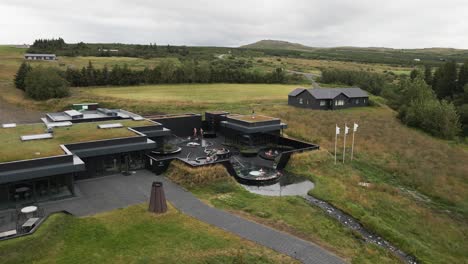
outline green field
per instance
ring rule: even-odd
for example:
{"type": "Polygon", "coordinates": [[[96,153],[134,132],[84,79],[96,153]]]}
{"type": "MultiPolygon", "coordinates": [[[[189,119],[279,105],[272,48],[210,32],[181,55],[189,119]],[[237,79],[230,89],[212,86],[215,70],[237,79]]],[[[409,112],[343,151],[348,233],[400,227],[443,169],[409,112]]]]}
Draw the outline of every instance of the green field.
{"type": "Polygon", "coordinates": [[[90,88],[81,88],[80,92],[91,95],[112,97],[118,99],[147,101],[154,102],[167,102],[171,101],[190,102],[194,102],[198,103],[203,102],[211,103],[216,102],[234,103],[245,102],[260,102],[266,100],[272,101],[275,100],[283,100],[287,96],[289,92],[298,87],[297,85],[261,84],[181,84],[179,85],[155,85],[122,87],[90,88]]]}
{"type": "Polygon", "coordinates": [[[90,217],[81,218],[60,214],[52,215],[39,229],[36,233],[30,236],[0,242],[0,248],[1,262],[5,264],[18,263],[149,263],[297,263],[295,260],[216,228],[187,216],[179,212],[170,205],[167,214],[157,215],[147,213],[147,205],[143,204],[108,212],[90,217]]]}

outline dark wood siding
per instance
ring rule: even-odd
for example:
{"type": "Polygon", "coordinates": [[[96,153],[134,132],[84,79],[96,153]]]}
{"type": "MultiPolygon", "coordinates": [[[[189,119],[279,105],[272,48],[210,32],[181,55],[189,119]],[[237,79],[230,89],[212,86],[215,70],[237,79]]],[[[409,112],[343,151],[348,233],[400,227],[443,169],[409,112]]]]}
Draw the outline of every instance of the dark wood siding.
{"type": "Polygon", "coordinates": [[[339,109],[343,109],[353,107],[357,107],[368,106],[369,102],[368,97],[354,98],[348,98],[346,95],[342,94],[339,95],[333,99],[317,99],[312,96],[309,92],[305,91],[296,96],[288,96],[288,104],[294,106],[298,107],[316,109],[320,110],[339,109]],[[336,102],[341,101],[339,100],[343,100],[343,105],[337,105],[336,102]],[[325,101],[324,105],[320,105],[321,101],[325,101]]]}

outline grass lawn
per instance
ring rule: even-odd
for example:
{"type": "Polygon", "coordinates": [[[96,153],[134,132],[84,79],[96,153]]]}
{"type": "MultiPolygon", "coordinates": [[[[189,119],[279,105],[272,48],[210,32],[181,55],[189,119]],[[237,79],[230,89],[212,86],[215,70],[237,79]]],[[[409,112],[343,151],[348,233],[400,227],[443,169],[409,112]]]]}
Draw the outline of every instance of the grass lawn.
{"type": "Polygon", "coordinates": [[[35,234],[26,237],[0,242],[1,263],[142,263],[297,263],[295,260],[219,229],[182,214],[170,205],[168,213],[161,215],[155,215],[147,212],[147,205],[143,204],[88,217],[81,218],[60,214],[52,215],[39,229],[35,234]]]}
{"type": "Polygon", "coordinates": [[[71,127],[58,127],[54,128],[54,137],[51,139],[34,140],[22,142],[20,137],[24,135],[42,134],[46,132],[46,128],[44,124],[33,124],[19,125],[15,128],[0,128],[0,142],[2,147],[0,149],[0,162],[4,162],[11,161],[60,155],[65,154],[60,147],[61,144],[66,144],[83,142],[124,137],[129,137],[138,136],[127,128],[132,127],[151,125],[151,122],[144,120],[140,121],[126,120],[113,120],[98,122],[73,124],[71,127]],[[106,129],[98,129],[97,125],[107,123],[121,123],[124,127],[120,128],[106,129]]]}
{"type": "Polygon", "coordinates": [[[281,100],[283,101],[290,91],[299,86],[297,85],[263,84],[179,84],[175,85],[152,85],[124,87],[107,87],[101,88],[97,87],[80,89],[80,91],[86,94],[101,96],[106,96],[118,99],[133,100],[140,100],[152,102],[165,102],[172,101],[193,102],[198,103],[203,102],[212,103],[221,101],[225,103],[254,102],[281,100]]]}

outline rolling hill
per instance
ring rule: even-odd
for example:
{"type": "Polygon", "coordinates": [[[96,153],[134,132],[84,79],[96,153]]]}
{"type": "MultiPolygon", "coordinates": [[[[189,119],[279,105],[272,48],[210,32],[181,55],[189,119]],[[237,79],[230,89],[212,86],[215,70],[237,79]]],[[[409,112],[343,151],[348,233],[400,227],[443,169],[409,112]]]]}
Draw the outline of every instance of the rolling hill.
{"type": "Polygon", "coordinates": [[[363,62],[374,63],[384,63],[398,65],[414,65],[427,63],[435,66],[446,61],[453,60],[457,62],[462,62],[468,60],[468,50],[464,49],[460,49],[436,47],[416,49],[398,49],[382,47],[353,47],[349,46],[337,47],[312,47],[301,44],[278,40],[261,40],[257,42],[241,46],[240,48],[262,51],[267,55],[278,56],[298,57],[309,59],[318,59],[363,62]]]}

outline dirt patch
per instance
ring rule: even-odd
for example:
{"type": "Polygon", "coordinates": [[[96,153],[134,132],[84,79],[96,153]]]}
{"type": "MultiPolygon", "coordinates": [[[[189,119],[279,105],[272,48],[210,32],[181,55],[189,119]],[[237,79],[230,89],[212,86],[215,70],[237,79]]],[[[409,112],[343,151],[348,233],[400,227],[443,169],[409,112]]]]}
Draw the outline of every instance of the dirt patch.
{"type": "Polygon", "coordinates": [[[0,123],[39,123],[41,117],[45,116],[45,114],[36,110],[28,109],[14,105],[6,101],[0,97],[0,123]]]}

